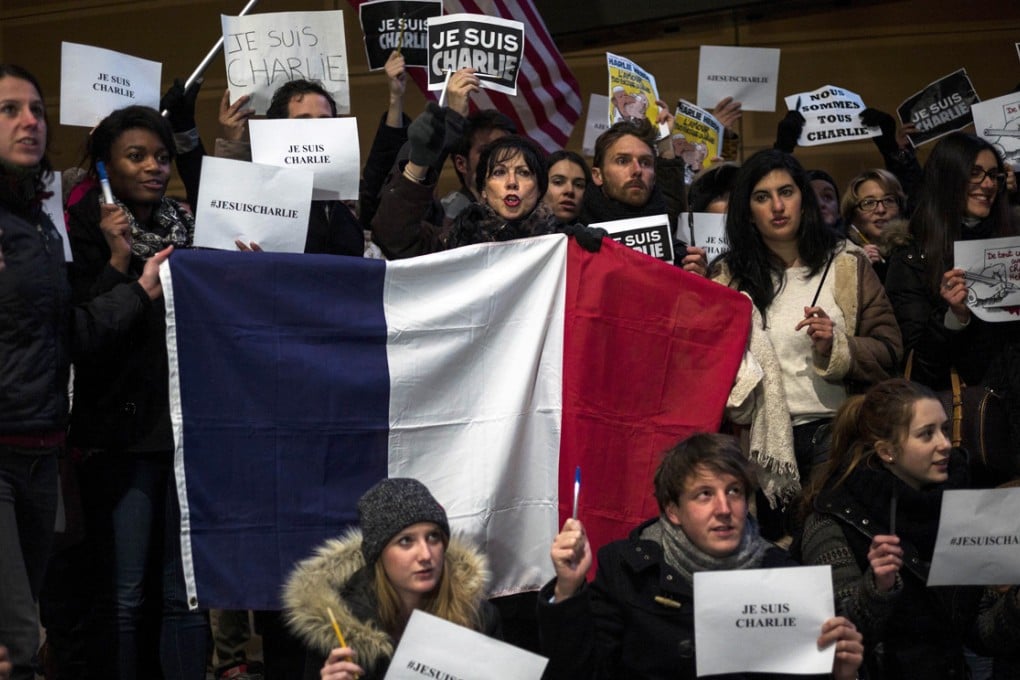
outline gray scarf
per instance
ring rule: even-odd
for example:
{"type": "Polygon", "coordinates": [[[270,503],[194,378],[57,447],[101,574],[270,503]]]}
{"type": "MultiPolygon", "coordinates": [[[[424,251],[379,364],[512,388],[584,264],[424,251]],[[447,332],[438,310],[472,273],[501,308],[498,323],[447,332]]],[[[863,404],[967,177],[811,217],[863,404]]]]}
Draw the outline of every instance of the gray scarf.
{"type": "Polygon", "coordinates": [[[735,552],[727,557],[719,558],[707,554],[691,542],[680,526],[674,525],[664,516],[643,530],[640,537],[646,540],[650,540],[661,545],[666,563],[679,572],[686,582],[692,583],[694,572],[744,569],[760,567],[766,551],[773,545],[759,535],[757,523],[753,517],[748,514],[740,544],[735,552]]]}

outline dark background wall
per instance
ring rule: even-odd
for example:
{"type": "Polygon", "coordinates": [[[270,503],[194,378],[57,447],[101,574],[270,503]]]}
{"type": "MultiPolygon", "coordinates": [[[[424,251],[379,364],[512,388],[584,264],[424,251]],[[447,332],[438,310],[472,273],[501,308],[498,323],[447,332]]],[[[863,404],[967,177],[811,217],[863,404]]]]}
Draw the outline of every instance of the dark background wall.
{"type": "MultiPolygon", "coordinates": [[[[673,105],[678,97],[693,99],[696,95],[698,52],[700,44],[781,47],[779,96],[832,84],[858,92],[868,104],[892,112],[902,100],[934,79],[965,66],[984,100],[1004,94],[1020,83],[1020,61],[1014,44],[1020,40],[1020,3],[1013,0],[932,0],[844,1],[664,0],[643,3],[618,0],[537,0],[537,5],[578,80],[586,106],[590,92],[606,93],[605,51],[628,56],[656,76],[661,96],[673,105]]],[[[164,89],[176,76],[187,77],[220,35],[220,14],[236,14],[244,5],[244,0],[0,0],[0,61],[19,63],[36,73],[43,85],[52,121],[59,120],[60,41],[65,40],[109,48],[163,63],[164,89]]],[[[358,116],[362,151],[365,155],[387,100],[385,76],[368,72],[356,12],[343,0],[260,0],[256,12],[344,9],[354,116],[358,116]]],[[[881,162],[871,141],[843,143],[796,151],[806,165],[828,168],[842,184],[861,168],[881,162]]],[[[221,55],[208,70],[198,105],[199,127],[209,147],[218,130],[217,108],[226,83],[221,55]]],[[[772,144],[780,112],[745,114],[741,129],[744,155],[772,144]]],[[[51,156],[58,168],[78,163],[86,129],[65,128],[54,123],[51,132],[51,156]]],[[[405,105],[412,116],[423,107],[424,100],[412,84],[405,105]]],[[[574,131],[569,147],[580,149],[583,119],[574,131]]],[[[448,175],[443,184],[456,182],[448,175]]],[[[921,148],[923,158],[931,145],[921,148]]]]}

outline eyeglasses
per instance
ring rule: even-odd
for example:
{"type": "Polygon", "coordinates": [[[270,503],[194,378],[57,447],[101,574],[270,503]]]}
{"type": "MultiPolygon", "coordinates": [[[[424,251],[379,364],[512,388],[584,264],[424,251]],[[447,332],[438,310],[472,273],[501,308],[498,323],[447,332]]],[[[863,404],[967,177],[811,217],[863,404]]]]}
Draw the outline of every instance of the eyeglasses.
{"type": "Polygon", "coordinates": [[[970,169],[969,182],[976,185],[983,183],[986,178],[991,178],[995,184],[1001,188],[1004,184],[1006,179],[1006,174],[998,172],[997,168],[986,170],[980,166],[975,165],[970,169]]]}
{"type": "Polygon", "coordinates": [[[899,202],[897,198],[893,196],[886,196],[880,199],[870,198],[866,198],[860,201],[855,205],[860,212],[867,213],[872,212],[877,209],[880,203],[887,211],[898,206],[899,202]]]}

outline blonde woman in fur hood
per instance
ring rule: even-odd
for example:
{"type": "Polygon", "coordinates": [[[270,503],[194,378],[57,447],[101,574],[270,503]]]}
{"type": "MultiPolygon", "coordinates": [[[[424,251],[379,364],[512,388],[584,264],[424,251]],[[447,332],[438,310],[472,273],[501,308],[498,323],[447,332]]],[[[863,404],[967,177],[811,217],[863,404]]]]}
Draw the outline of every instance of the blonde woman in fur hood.
{"type": "Polygon", "coordinates": [[[419,609],[493,637],[501,637],[500,623],[496,611],[485,598],[485,586],[489,575],[485,559],[475,548],[452,536],[445,511],[423,484],[414,479],[390,478],[377,483],[358,500],[359,527],[322,545],[312,557],[298,564],[283,591],[287,624],[308,649],[305,677],[338,680],[383,678],[412,611],[419,609]],[[327,610],[334,612],[348,647],[340,647],[327,610]]]}

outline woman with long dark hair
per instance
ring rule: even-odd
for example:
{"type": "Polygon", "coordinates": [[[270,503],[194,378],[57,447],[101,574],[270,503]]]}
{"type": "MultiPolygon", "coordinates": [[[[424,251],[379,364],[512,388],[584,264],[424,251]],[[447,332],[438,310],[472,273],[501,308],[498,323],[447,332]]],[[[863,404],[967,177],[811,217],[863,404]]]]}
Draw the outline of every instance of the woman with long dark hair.
{"type": "Polygon", "coordinates": [[[910,224],[910,238],[890,256],[886,285],[904,335],[905,348],[913,353],[912,377],[936,389],[948,386],[950,365],[955,364],[963,379],[970,384],[980,384],[985,377],[993,358],[1001,354],[1002,339],[1013,339],[1020,329],[1018,324],[988,324],[973,316],[966,305],[967,288],[963,270],[954,265],[954,244],[958,241],[1010,236],[1015,232],[1010,223],[1008,201],[1004,190],[1006,174],[1002,161],[992,146],[980,138],[964,133],[953,133],[939,142],[928,158],[910,224]]]}
{"type": "Polygon", "coordinates": [[[413,610],[420,610],[494,637],[500,634],[499,617],[483,595],[489,571],[483,557],[472,545],[451,535],[446,512],[421,482],[408,478],[388,478],[369,489],[358,502],[359,526],[319,547],[315,555],[299,564],[288,580],[284,594],[285,613],[291,629],[307,646],[306,678],[342,680],[383,678],[413,610]],[[348,647],[339,646],[332,620],[334,615],[348,647]]]}
{"type": "MultiPolygon", "coordinates": [[[[749,352],[755,367],[742,372],[731,396],[731,415],[737,422],[750,423],[750,454],[760,465],[764,495],[770,504],[784,505],[796,496],[823,450],[818,444],[825,427],[848,394],[890,376],[900,364],[901,339],[890,304],[867,258],[861,252],[845,250],[843,241],[824,224],[805,172],[795,158],[778,150],[757,152],[741,166],[729,203],[725,230],[730,249],[714,263],[713,279],[747,294],[754,304],[749,352]]],[[[789,529],[767,511],[764,501],[758,506],[764,536],[776,539],[789,529]]]]}
{"type": "Polygon", "coordinates": [[[0,584],[0,644],[8,646],[11,678],[35,678],[31,662],[39,645],[38,599],[50,552],[58,503],[57,462],[65,447],[68,405],[67,387],[70,363],[108,342],[150,306],[150,301],[161,294],[157,267],[168,253],[162,253],[128,285],[113,287],[86,305],[72,308],[62,244],[63,224],[58,230],[42,208],[52,167],[47,157],[48,121],[40,84],[30,72],[16,65],[0,64],[0,584]]]}
{"type": "Polygon", "coordinates": [[[865,637],[867,677],[877,680],[935,680],[967,677],[963,645],[991,654],[1013,654],[1020,643],[1020,587],[1014,586],[1001,598],[984,598],[984,587],[929,587],[926,582],[937,534],[943,491],[967,487],[968,477],[965,453],[952,447],[947,436],[947,417],[941,402],[928,387],[902,379],[892,379],[873,386],[866,394],[853,396],[844,403],[834,421],[831,458],[805,494],[804,507],[806,518],[800,556],[805,564],[831,564],[838,612],[856,623],[865,637]]]}
{"type": "MultiPolygon", "coordinates": [[[[1013,321],[990,323],[971,313],[966,303],[969,290],[964,271],[954,260],[955,242],[1015,235],[1005,190],[1006,175],[1002,160],[991,145],[974,135],[953,132],[938,143],[927,160],[908,234],[889,258],[885,285],[894,306],[910,360],[911,378],[938,390],[949,388],[951,368],[955,368],[964,384],[990,386],[1005,396],[1009,415],[1009,429],[1014,442],[1020,435],[1020,323],[1013,321]]],[[[1006,453],[1005,467],[1002,482],[1020,472],[1015,454],[1006,453]]]]}

